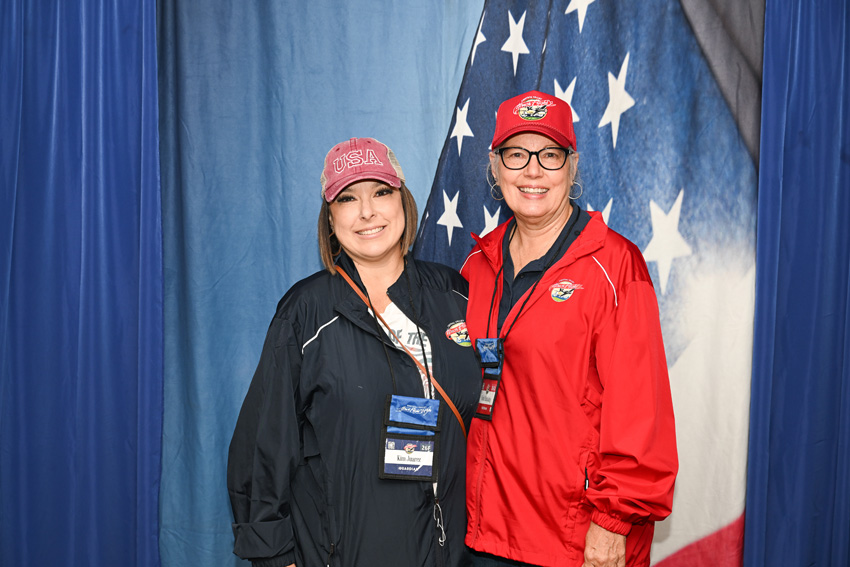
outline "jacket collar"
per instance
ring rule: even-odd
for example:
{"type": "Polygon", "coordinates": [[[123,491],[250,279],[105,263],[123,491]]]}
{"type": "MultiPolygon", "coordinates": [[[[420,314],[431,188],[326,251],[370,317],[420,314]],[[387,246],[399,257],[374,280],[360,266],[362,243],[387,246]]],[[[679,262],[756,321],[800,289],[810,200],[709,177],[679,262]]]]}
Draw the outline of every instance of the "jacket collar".
{"type": "Polygon", "coordinates": [[[589,212],[591,218],[580,234],[566,252],[561,260],[555,263],[555,266],[561,266],[570,264],[581,257],[590,255],[602,247],[606,238],[609,229],[603,220],[602,213],[597,211],[589,212]]]}
{"type": "MultiPolygon", "coordinates": [[[[596,211],[589,212],[591,219],[563,256],[552,267],[558,267],[570,264],[580,257],[588,255],[602,247],[609,229],[605,223],[600,212],[596,211]]],[[[512,217],[491,232],[482,237],[472,234],[473,239],[477,242],[482,253],[495,273],[503,265],[502,242],[507,230],[513,219],[512,217]]]]}
{"type": "MultiPolygon", "coordinates": [[[[366,290],[353,261],[343,250],[337,258],[335,264],[339,267],[343,268],[359,288],[365,294],[366,290]]],[[[411,291],[414,293],[418,292],[422,285],[419,273],[411,254],[407,254],[404,258],[405,262],[404,269],[410,281],[411,291]]],[[[393,290],[400,291],[399,286],[404,286],[405,294],[407,283],[405,279],[405,272],[390,286],[389,290],[392,292],[393,290]]],[[[347,284],[343,281],[346,288],[357,297],[347,284]]]]}
{"type": "MultiPolygon", "coordinates": [[[[339,297],[334,306],[334,310],[340,314],[367,333],[383,338],[378,333],[373,317],[368,310],[368,306],[351,287],[341,275],[338,273],[332,276],[332,280],[341,291],[339,297]]],[[[339,254],[334,264],[346,273],[365,296],[366,290],[355,264],[344,251],[339,254]]]]}
{"type": "Polygon", "coordinates": [[[478,245],[482,253],[495,272],[502,264],[502,241],[508,227],[513,219],[513,216],[490,232],[482,237],[475,234],[471,235],[478,245]]]}
{"type": "MultiPolygon", "coordinates": [[[[335,307],[336,311],[370,334],[377,335],[388,344],[392,344],[384,333],[378,334],[374,318],[368,311],[368,307],[363,301],[341,276],[338,274],[333,276],[344,289],[340,300],[335,307]]],[[[408,254],[405,258],[405,269],[407,276],[403,273],[388,289],[388,294],[393,303],[413,321],[413,316],[409,311],[407,299],[408,293],[406,277],[409,278],[412,297],[418,297],[421,286],[421,280],[412,256],[408,254]]],[[[353,261],[342,251],[337,259],[336,265],[342,268],[363,293],[366,294],[366,290],[353,261]]]]}
{"type": "MultiPolygon", "coordinates": [[[[353,261],[343,250],[336,258],[335,265],[345,271],[346,274],[351,278],[361,291],[365,294],[366,290],[353,261]]],[[[344,288],[356,298],[357,298],[356,294],[339,274],[337,274],[332,277],[338,278],[342,283],[344,288]]]]}

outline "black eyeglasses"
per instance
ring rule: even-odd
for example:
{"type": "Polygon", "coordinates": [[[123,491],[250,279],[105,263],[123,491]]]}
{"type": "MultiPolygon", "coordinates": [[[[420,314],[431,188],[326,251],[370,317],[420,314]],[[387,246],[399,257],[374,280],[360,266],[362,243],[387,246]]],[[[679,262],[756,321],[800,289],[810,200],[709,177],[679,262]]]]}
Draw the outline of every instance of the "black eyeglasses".
{"type": "Polygon", "coordinates": [[[562,168],[566,161],[567,156],[573,153],[573,149],[553,146],[544,148],[538,151],[531,151],[521,147],[504,147],[494,150],[501,158],[503,165],[507,168],[513,170],[519,170],[525,168],[530,162],[532,156],[536,156],[541,167],[547,170],[557,170],[562,168]]]}

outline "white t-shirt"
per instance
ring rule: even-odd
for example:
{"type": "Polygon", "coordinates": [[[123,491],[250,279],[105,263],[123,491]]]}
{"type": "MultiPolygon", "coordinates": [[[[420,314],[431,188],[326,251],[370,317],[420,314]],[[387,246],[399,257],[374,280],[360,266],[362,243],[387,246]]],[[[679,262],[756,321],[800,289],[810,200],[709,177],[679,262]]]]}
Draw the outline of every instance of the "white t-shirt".
{"type": "MultiPolygon", "coordinates": [[[[381,315],[384,320],[403,344],[424,367],[423,349],[420,343],[420,332],[428,364],[428,369],[433,375],[433,371],[430,341],[425,331],[421,329],[417,330],[417,325],[404,314],[392,301],[381,315]]],[[[427,376],[420,369],[419,371],[423,386],[424,397],[435,398],[433,385],[429,392],[427,376]]],[[[381,324],[381,327],[395,345],[399,348],[401,347],[393,336],[381,324]]]]}
{"type": "MultiPolygon", "coordinates": [[[[430,341],[425,331],[420,328],[401,311],[392,301],[381,315],[381,316],[399,339],[424,367],[423,349],[420,343],[420,332],[428,364],[428,370],[433,376],[433,371],[430,341]]],[[[419,372],[425,397],[435,398],[434,389],[432,385],[429,393],[427,376],[419,368],[419,372]]],[[[398,341],[387,330],[384,326],[380,325],[391,341],[397,348],[401,348],[398,341]]],[[[438,483],[434,482],[432,487],[436,496],[438,483]]]]}

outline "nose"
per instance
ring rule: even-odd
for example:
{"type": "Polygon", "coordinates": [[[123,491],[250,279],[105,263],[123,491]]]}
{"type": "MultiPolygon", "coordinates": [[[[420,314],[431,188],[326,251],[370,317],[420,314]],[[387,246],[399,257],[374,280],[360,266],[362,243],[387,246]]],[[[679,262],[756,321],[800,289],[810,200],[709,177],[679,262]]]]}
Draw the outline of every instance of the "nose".
{"type": "Polygon", "coordinates": [[[531,156],[529,162],[525,167],[524,172],[527,176],[532,177],[537,177],[542,175],[543,168],[541,166],[539,160],[539,152],[538,154],[531,156]]]}
{"type": "Polygon", "coordinates": [[[363,219],[368,219],[375,215],[373,204],[371,198],[367,197],[360,201],[360,217],[363,219]]]}

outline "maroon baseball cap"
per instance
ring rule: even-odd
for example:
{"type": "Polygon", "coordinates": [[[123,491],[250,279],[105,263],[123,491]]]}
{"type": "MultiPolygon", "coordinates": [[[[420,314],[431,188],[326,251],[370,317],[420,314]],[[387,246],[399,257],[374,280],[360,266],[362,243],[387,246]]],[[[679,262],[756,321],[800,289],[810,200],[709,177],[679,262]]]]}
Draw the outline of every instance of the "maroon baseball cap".
{"type": "Polygon", "coordinates": [[[499,107],[497,114],[495,131],[491,147],[495,149],[509,137],[515,134],[523,132],[535,132],[550,137],[563,147],[568,147],[576,150],[576,141],[573,127],[572,110],[567,102],[542,92],[533,90],[504,101],[499,107]]]}
{"type": "Polygon", "coordinates": [[[399,188],[405,179],[399,163],[393,152],[387,146],[372,138],[352,138],[334,146],[326,156],[321,177],[322,197],[328,202],[332,202],[344,188],[358,181],[371,179],[384,182],[395,188],[399,188]]]}

